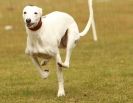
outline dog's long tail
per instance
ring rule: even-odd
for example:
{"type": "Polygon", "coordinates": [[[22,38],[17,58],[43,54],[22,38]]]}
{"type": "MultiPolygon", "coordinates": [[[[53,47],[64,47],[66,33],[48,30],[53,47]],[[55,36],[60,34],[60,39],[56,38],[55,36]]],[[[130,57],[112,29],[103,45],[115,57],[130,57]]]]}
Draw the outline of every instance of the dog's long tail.
{"type": "Polygon", "coordinates": [[[97,40],[97,36],[96,32],[94,19],[93,14],[92,0],[88,0],[88,4],[90,13],[90,16],[87,24],[84,30],[80,33],[78,34],[81,36],[85,36],[89,30],[92,24],[93,37],[96,42],[97,40]]]}

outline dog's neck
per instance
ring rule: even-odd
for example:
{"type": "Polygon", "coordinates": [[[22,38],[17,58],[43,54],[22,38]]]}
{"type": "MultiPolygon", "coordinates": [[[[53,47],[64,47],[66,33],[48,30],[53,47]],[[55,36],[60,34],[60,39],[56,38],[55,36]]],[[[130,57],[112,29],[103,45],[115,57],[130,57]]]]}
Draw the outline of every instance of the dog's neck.
{"type": "Polygon", "coordinates": [[[35,27],[31,28],[27,28],[30,29],[32,31],[36,31],[40,29],[42,25],[42,22],[41,17],[38,23],[35,27]]]}

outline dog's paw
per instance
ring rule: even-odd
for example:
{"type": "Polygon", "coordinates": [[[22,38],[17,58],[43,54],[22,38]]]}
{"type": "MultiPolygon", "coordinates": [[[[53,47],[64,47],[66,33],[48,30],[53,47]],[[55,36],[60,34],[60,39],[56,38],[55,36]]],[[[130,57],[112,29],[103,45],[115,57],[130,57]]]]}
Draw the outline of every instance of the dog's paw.
{"type": "Polygon", "coordinates": [[[65,96],[65,91],[63,90],[59,90],[57,95],[58,97],[65,96]]]}
{"type": "Polygon", "coordinates": [[[48,78],[49,74],[49,70],[45,70],[41,73],[41,77],[44,79],[48,78]]]}
{"type": "Polygon", "coordinates": [[[61,67],[66,68],[70,68],[68,67],[70,66],[63,63],[59,63],[58,61],[58,66],[61,67]]]}
{"type": "Polygon", "coordinates": [[[59,67],[63,67],[62,63],[58,63],[60,62],[57,63],[59,67]]]}

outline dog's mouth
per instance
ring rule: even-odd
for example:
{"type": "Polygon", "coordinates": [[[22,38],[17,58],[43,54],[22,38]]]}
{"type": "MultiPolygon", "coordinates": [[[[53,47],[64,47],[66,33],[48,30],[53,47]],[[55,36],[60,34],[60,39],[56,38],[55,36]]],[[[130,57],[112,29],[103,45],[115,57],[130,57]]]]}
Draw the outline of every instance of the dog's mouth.
{"type": "Polygon", "coordinates": [[[27,27],[29,28],[33,26],[35,24],[33,23],[26,23],[27,27]]]}

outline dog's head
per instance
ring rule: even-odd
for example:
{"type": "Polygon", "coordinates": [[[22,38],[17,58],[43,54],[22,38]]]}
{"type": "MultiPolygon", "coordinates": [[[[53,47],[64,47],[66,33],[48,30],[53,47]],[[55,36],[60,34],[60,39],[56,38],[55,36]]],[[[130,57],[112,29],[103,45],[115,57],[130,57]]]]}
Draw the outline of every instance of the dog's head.
{"type": "Polygon", "coordinates": [[[30,5],[25,7],[24,6],[23,13],[23,18],[25,23],[28,28],[34,28],[38,23],[39,22],[42,15],[42,9],[36,6],[32,6],[30,5]]]}

